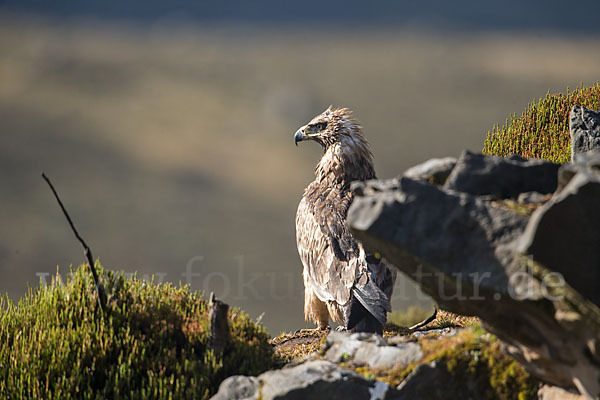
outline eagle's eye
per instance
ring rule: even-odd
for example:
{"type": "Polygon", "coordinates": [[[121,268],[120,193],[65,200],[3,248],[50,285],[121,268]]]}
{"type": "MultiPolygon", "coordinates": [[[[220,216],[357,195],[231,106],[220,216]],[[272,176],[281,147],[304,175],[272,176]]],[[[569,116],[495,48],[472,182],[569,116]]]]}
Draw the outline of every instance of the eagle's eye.
{"type": "Polygon", "coordinates": [[[327,126],[327,122],[319,122],[314,125],[315,130],[318,131],[323,131],[327,126]]]}

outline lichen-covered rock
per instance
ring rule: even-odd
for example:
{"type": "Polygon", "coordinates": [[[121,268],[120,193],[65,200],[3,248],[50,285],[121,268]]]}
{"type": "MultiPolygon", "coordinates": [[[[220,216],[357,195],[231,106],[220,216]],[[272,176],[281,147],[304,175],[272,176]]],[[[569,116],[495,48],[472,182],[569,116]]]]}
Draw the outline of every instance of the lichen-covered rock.
{"type": "Polygon", "coordinates": [[[328,337],[325,344],[324,353],[324,358],[332,362],[337,363],[344,361],[357,366],[366,366],[377,369],[382,368],[402,368],[414,362],[419,361],[422,357],[422,353],[418,344],[412,343],[397,343],[394,345],[388,345],[385,339],[376,334],[360,333],[332,332],[328,337]]]}
{"type": "MultiPolygon", "coordinates": [[[[540,383],[528,374],[518,363],[503,352],[499,340],[494,336],[482,330],[478,323],[467,327],[432,329],[386,337],[363,333],[356,334],[332,332],[324,342],[321,351],[312,354],[304,368],[297,364],[302,357],[294,359],[291,367],[256,377],[232,377],[222,383],[217,399],[253,399],[280,396],[276,398],[311,398],[319,395],[316,388],[324,387],[322,397],[329,396],[329,375],[341,373],[342,379],[337,384],[346,385],[343,377],[356,377],[347,373],[352,371],[366,379],[369,390],[372,398],[388,398],[412,400],[425,398],[440,399],[486,399],[509,400],[516,398],[523,400],[535,400],[540,383]],[[290,392],[282,389],[275,394],[263,390],[268,384],[277,387],[290,384],[290,392]],[[330,364],[314,364],[313,360],[332,361],[342,369],[333,368],[330,364]],[[389,355],[392,362],[378,363],[380,354],[389,355]],[[402,353],[395,353],[394,348],[402,349],[402,353]],[[323,374],[323,378],[318,378],[318,374],[323,374]]],[[[360,388],[358,393],[354,393],[349,397],[354,398],[361,395],[360,388]]],[[[294,335],[282,334],[287,338],[294,335]]],[[[393,333],[387,330],[386,335],[393,333]]]]}
{"type": "Polygon", "coordinates": [[[211,398],[214,400],[259,400],[259,392],[260,384],[259,380],[255,377],[239,375],[229,377],[222,382],[217,393],[211,398]]]}
{"type": "Polygon", "coordinates": [[[355,399],[376,400],[384,400],[399,399],[396,389],[381,381],[365,379],[355,372],[340,367],[330,362],[322,360],[315,360],[294,366],[266,372],[256,378],[240,377],[231,377],[225,380],[212,400],[241,399],[255,399],[268,400],[272,399],[285,400],[305,399],[342,400],[355,399]],[[238,387],[236,383],[243,383],[238,387]]]}
{"type": "Polygon", "coordinates": [[[569,125],[571,140],[571,150],[572,160],[574,160],[577,154],[581,154],[593,150],[600,151],[600,112],[588,109],[575,104],[569,116],[569,125]]]}

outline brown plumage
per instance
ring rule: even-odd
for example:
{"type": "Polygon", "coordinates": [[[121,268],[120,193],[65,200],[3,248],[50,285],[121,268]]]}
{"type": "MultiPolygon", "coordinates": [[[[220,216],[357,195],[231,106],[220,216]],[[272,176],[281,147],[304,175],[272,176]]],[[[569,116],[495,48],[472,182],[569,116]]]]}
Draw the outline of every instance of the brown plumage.
{"type": "Polygon", "coordinates": [[[324,152],[315,170],[315,179],[306,189],[298,208],[296,220],[297,247],[302,262],[305,291],[305,318],[317,324],[319,329],[326,329],[330,317],[342,327],[349,330],[381,333],[387,314],[391,309],[390,302],[395,276],[381,259],[365,252],[361,244],[353,238],[346,221],[347,212],[353,198],[350,186],[351,181],[376,179],[372,156],[367,142],[361,132],[361,127],[352,117],[349,109],[334,109],[330,107],[296,132],[294,141],[314,140],[323,147],[324,152]]]}

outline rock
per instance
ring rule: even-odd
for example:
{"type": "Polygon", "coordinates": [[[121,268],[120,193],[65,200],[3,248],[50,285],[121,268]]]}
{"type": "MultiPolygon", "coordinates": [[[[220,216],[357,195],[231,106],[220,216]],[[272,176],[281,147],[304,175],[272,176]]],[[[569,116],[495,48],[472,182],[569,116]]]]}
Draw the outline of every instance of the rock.
{"type": "Polygon", "coordinates": [[[576,175],[580,168],[575,164],[565,164],[560,167],[558,175],[558,182],[557,186],[556,193],[558,193],[569,183],[572,178],[576,175]]]}
{"type": "Polygon", "coordinates": [[[240,376],[231,376],[224,380],[220,385],[218,393],[213,396],[211,400],[258,400],[258,398],[260,383],[256,377],[240,376]]]}
{"type": "Polygon", "coordinates": [[[405,171],[403,175],[409,178],[417,180],[424,180],[434,184],[443,185],[447,179],[455,165],[457,161],[457,159],[453,157],[447,157],[445,158],[434,158],[412,167],[405,171]]]}
{"type": "Polygon", "coordinates": [[[376,345],[381,345],[385,346],[385,339],[376,334],[364,333],[355,333],[351,334],[347,332],[331,332],[326,339],[324,348],[325,354],[325,358],[331,362],[338,363],[354,356],[354,354],[359,347],[368,341],[375,342],[376,345]]]}
{"type": "Polygon", "coordinates": [[[348,212],[348,222],[355,237],[361,241],[367,251],[378,252],[397,268],[411,278],[444,309],[461,314],[479,316],[485,327],[503,340],[505,349],[534,376],[553,385],[563,387],[576,386],[580,393],[592,397],[600,393],[600,310],[598,300],[600,290],[599,259],[600,221],[600,187],[593,160],[582,164],[560,192],[534,213],[530,220],[483,195],[493,193],[515,198],[524,192],[536,191],[542,193],[554,190],[557,183],[544,175],[559,167],[534,160],[512,159],[505,161],[464,152],[443,188],[404,177],[385,181],[369,181],[358,184],[355,198],[348,212]],[[516,171],[522,171],[523,177],[518,179],[516,171]]]}
{"type": "Polygon", "coordinates": [[[582,165],[577,165],[578,171],[561,191],[548,202],[534,212],[519,244],[520,252],[530,255],[534,261],[541,263],[548,270],[560,273],[569,285],[585,298],[600,306],[600,170],[596,173],[582,165]]]}
{"type": "Polygon", "coordinates": [[[572,160],[574,160],[576,155],[587,152],[591,150],[595,150],[600,151],[600,112],[587,109],[578,105],[574,105],[570,113],[569,122],[571,141],[571,148],[572,160]]]}
{"type": "Polygon", "coordinates": [[[596,174],[600,171],[600,151],[590,151],[586,153],[576,154],[571,164],[564,164],[560,167],[558,175],[558,186],[556,192],[559,193],[579,171],[585,171],[596,174]]]}
{"type": "MultiPolygon", "coordinates": [[[[393,259],[387,258],[399,268],[419,283],[422,289],[450,311],[468,315],[473,314],[472,304],[467,308],[463,307],[464,298],[481,298],[479,291],[483,290],[490,295],[497,292],[506,294],[509,285],[505,267],[513,262],[514,245],[527,225],[527,217],[516,214],[471,195],[450,191],[441,187],[403,177],[382,182],[374,181],[363,183],[365,196],[356,196],[348,214],[348,219],[354,235],[370,248],[378,249],[381,253],[388,252],[393,253],[393,259]],[[445,293],[440,293],[440,284],[451,283],[444,279],[444,275],[453,276],[457,274],[461,279],[452,287],[444,286],[445,293]],[[481,279],[480,285],[472,285],[473,278],[481,279]]],[[[519,265],[515,264],[512,272],[518,272],[519,265]]],[[[480,301],[481,307],[489,308],[480,301]]]]}
{"type": "MultiPolygon", "coordinates": [[[[476,388],[478,386],[473,382],[458,382],[457,377],[449,373],[445,364],[438,362],[432,362],[430,363],[418,365],[405,379],[397,388],[400,398],[405,399],[425,399],[448,400],[461,399],[482,400],[489,398],[483,393],[479,393],[476,388]]],[[[461,376],[460,379],[469,379],[465,376],[461,376]]]]}
{"type": "Polygon", "coordinates": [[[543,385],[538,391],[538,400],[586,400],[585,397],[578,394],[555,386],[543,385]]]}
{"type": "Polygon", "coordinates": [[[412,333],[413,337],[419,338],[418,337],[426,336],[434,334],[441,335],[453,336],[456,332],[456,331],[449,327],[445,327],[447,328],[435,329],[429,329],[425,331],[417,331],[412,333]]]}
{"type": "MultiPolygon", "coordinates": [[[[600,171],[600,149],[592,151],[580,154],[576,154],[573,163],[577,166],[586,168],[592,172],[596,172],[596,173],[600,171]]],[[[566,164],[562,166],[566,166],[573,165],[571,164],[566,164]]]]}
{"type": "Polygon", "coordinates": [[[377,400],[399,399],[396,389],[383,382],[374,380],[367,380],[355,372],[341,368],[332,363],[322,360],[315,360],[291,367],[265,372],[256,378],[238,377],[227,378],[221,385],[217,394],[213,396],[212,400],[239,399],[259,399],[266,400],[275,399],[282,400],[305,399],[322,399],[343,400],[354,399],[377,400]],[[235,382],[242,382],[241,388],[237,392],[235,382]]]}
{"type": "Polygon", "coordinates": [[[413,362],[419,361],[423,355],[419,345],[415,343],[404,343],[393,346],[378,346],[372,343],[366,343],[358,348],[352,360],[355,365],[366,365],[372,368],[378,369],[383,368],[403,368],[413,362]]]}
{"type": "Polygon", "coordinates": [[[538,192],[526,192],[519,194],[517,202],[521,203],[532,203],[534,204],[541,203],[547,200],[548,195],[542,194],[538,192]]]}
{"type": "Polygon", "coordinates": [[[386,340],[377,334],[337,332],[332,332],[328,337],[325,344],[325,353],[324,358],[332,362],[337,363],[344,361],[349,362],[357,366],[368,366],[371,368],[388,368],[397,367],[402,368],[413,362],[419,361],[422,357],[422,353],[419,345],[414,343],[397,343],[393,346],[387,345],[386,340]]]}
{"type": "Polygon", "coordinates": [[[459,192],[475,195],[491,195],[497,198],[517,198],[520,193],[535,191],[544,194],[555,192],[557,185],[557,171],[561,165],[542,160],[534,159],[529,160],[516,156],[506,158],[482,155],[464,151],[459,158],[445,184],[445,188],[459,192]]]}

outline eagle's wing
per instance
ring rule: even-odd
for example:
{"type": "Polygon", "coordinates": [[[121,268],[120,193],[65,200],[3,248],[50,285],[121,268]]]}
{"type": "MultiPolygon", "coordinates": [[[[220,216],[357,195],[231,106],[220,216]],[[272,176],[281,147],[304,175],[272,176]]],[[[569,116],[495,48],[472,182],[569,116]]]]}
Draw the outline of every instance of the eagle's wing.
{"type": "Polygon", "coordinates": [[[352,193],[319,188],[313,183],[307,189],[300,203],[296,218],[297,246],[304,268],[305,278],[321,301],[336,301],[340,306],[347,305],[354,297],[383,324],[385,324],[386,312],[391,310],[389,298],[380,288],[377,283],[389,270],[384,264],[380,269],[378,261],[374,269],[370,269],[365,252],[352,236],[346,222],[347,211],[352,199],[352,193]]]}
{"type": "Polygon", "coordinates": [[[320,300],[325,302],[334,301],[341,305],[347,304],[351,296],[351,292],[357,273],[357,262],[351,263],[339,258],[339,244],[333,235],[327,232],[327,228],[321,226],[315,214],[314,206],[307,197],[303,197],[300,203],[296,217],[297,245],[299,254],[304,267],[305,280],[310,284],[313,290],[320,300]]]}

